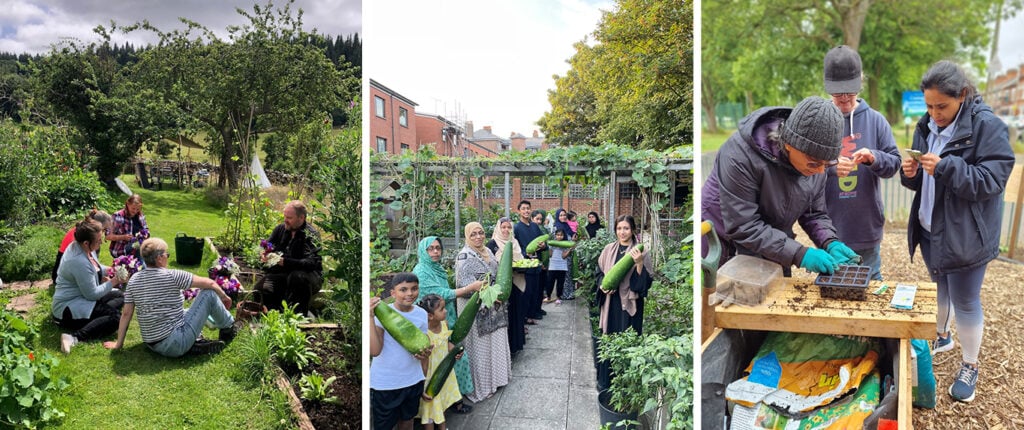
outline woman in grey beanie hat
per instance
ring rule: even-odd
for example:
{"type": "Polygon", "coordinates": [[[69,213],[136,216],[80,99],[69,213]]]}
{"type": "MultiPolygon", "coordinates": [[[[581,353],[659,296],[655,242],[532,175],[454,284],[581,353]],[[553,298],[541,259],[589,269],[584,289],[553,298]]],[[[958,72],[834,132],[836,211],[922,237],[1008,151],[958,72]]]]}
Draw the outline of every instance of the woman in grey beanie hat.
{"type": "Polygon", "coordinates": [[[853,257],[837,250],[847,247],[837,240],[835,229],[825,210],[824,189],[826,178],[823,174],[839,155],[843,130],[841,113],[831,102],[819,97],[808,97],[794,107],[765,107],[757,110],[741,120],[737,131],[723,144],[716,157],[714,166],[702,190],[702,217],[712,222],[723,245],[723,262],[737,254],[755,255],[779,263],[788,277],[792,264],[817,273],[832,273],[838,264],[845,264],[853,257]],[[792,226],[797,222],[817,247],[808,247],[796,241],[792,226]]]}

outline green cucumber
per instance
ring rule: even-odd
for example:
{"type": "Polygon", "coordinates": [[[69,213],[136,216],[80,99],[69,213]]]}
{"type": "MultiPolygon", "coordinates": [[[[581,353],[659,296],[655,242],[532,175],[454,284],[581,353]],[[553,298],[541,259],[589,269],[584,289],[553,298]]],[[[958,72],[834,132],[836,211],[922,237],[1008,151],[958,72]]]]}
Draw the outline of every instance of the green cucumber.
{"type": "MultiPolygon", "coordinates": [[[[618,286],[628,273],[634,268],[635,263],[631,257],[627,255],[621,258],[605,275],[601,284],[601,290],[606,291],[612,291],[618,288],[618,286]]],[[[640,244],[635,247],[642,252],[644,245],[640,244]]]]}
{"type": "Polygon", "coordinates": [[[511,293],[512,283],[512,268],[514,249],[511,239],[505,246],[498,267],[498,272],[496,278],[496,284],[501,290],[498,299],[502,301],[507,301],[511,293]]]}
{"type": "Polygon", "coordinates": [[[475,292],[468,300],[466,305],[458,316],[449,339],[453,344],[459,344],[467,335],[474,321],[481,304],[481,300],[479,292],[475,292]]]}
{"type": "Polygon", "coordinates": [[[548,246],[564,248],[570,248],[576,245],[574,241],[562,241],[552,240],[547,242],[548,246]]]}
{"type": "Polygon", "coordinates": [[[464,351],[464,347],[460,345],[450,350],[435,370],[426,388],[425,393],[431,397],[435,397],[443,387],[454,366],[456,360],[455,357],[464,351]]]}
{"type": "Polygon", "coordinates": [[[374,314],[378,319],[385,330],[401,345],[411,354],[416,355],[425,349],[430,346],[430,341],[426,334],[423,332],[396,310],[382,302],[374,308],[374,314]]]}
{"type": "Polygon", "coordinates": [[[526,254],[532,254],[536,253],[538,248],[540,244],[544,243],[550,238],[550,234],[542,234],[533,240],[527,245],[526,250],[526,254]]]}

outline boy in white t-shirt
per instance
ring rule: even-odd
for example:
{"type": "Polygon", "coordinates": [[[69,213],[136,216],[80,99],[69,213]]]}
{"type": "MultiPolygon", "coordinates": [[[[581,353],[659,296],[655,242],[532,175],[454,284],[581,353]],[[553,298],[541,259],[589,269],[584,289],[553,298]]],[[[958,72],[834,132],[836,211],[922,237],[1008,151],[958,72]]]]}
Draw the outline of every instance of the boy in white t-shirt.
{"type": "MultiPolygon", "coordinates": [[[[399,430],[413,430],[413,419],[418,412],[420,399],[424,392],[424,382],[431,348],[427,348],[418,355],[409,354],[383,327],[375,316],[370,327],[370,343],[371,363],[370,367],[371,415],[375,429],[390,430],[397,424],[399,430]]],[[[396,299],[390,306],[426,334],[428,327],[428,316],[425,310],[415,305],[419,292],[419,282],[417,276],[411,273],[399,273],[392,278],[391,296],[396,299]]],[[[370,301],[371,316],[374,308],[380,304],[381,298],[373,297],[370,301]]]]}

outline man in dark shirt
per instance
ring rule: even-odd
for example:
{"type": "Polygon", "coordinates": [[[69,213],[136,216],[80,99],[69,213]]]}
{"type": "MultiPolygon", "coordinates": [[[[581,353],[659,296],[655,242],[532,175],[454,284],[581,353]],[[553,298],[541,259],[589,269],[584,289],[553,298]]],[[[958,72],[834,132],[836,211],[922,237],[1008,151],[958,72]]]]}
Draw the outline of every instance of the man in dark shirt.
{"type": "MultiPolygon", "coordinates": [[[[526,313],[528,319],[527,323],[531,324],[530,320],[542,319],[546,312],[541,309],[542,296],[541,292],[542,284],[541,275],[542,269],[539,267],[527,269],[525,274],[526,284],[526,289],[524,293],[524,298],[526,313]]],[[[536,258],[536,256],[526,255],[526,248],[528,244],[540,235],[545,234],[541,228],[531,220],[531,202],[522,199],[518,206],[520,221],[514,225],[514,235],[524,254],[528,258],[536,258]]],[[[543,243],[538,249],[538,253],[547,247],[543,243]]]]}
{"type": "Polygon", "coordinates": [[[322,260],[320,254],[320,236],[318,231],[307,223],[307,209],[303,202],[294,200],[287,203],[283,209],[284,221],[274,229],[268,241],[272,247],[270,250],[264,249],[261,259],[267,266],[263,280],[256,288],[261,294],[263,304],[269,309],[282,309],[282,299],[289,306],[295,306],[297,313],[306,314],[313,295],[320,291],[322,282],[322,260]],[[269,254],[280,253],[279,259],[269,254]]]}

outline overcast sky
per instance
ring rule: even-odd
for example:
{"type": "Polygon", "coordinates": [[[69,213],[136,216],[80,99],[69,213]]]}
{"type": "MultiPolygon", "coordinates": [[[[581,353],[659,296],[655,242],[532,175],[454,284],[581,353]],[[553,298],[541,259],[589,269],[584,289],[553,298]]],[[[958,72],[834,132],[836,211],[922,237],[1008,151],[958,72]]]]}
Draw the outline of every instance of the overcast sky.
{"type": "Polygon", "coordinates": [[[1002,68],[1002,72],[1019,66],[1024,63],[1024,13],[1018,13],[1017,16],[1009,20],[1005,20],[1001,25],[1000,30],[998,55],[1002,68]]]}
{"type": "Polygon", "coordinates": [[[419,0],[372,0],[365,4],[364,75],[417,103],[416,111],[443,115],[448,118],[473,121],[477,130],[488,124],[498,136],[507,137],[514,131],[527,136],[540,128],[533,123],[549,108],[546,90],[554,88],[553,74],[564,75],[569,67],[566,62],[575,52],[572,45],[595,30],[603,10],[611,10],[613,0],[419,0]]]}
{"type": "MultiPolygon", "coordinates": [[[[163,31],[184,27],[177,18],[184,17],[210,28],[222,38],[227,38],[227,25],[246,23],[245,19],[235,11],[237,7],[252,13],[252,6],[258,1],[224,0],[0,0],[0,52],[29,53],[44,53],[50,50],[50,46],[64,38],[76,38],[85,42],[99,40],[92,31],[98,24],[109,28],[111,19],[121,25],[127,25],[146,19],[163,31]]],[[[296,0],[291,8],[303,10],[303,26],[308,32],[315,28],[319,33],[337,36],[361,32],[361,0],[296,0]]],[[[120,33],[113,39],[119,44],[129,41],[138,46],[157,41],[150,32],[136,32],[127,37],[120,33]]],[[[276,0],[273,7],[282,8],[287,4],[284,0],[276,0]]],[[[259,0],[257,4],[266,5],[266,0],[259,0]]]]}

